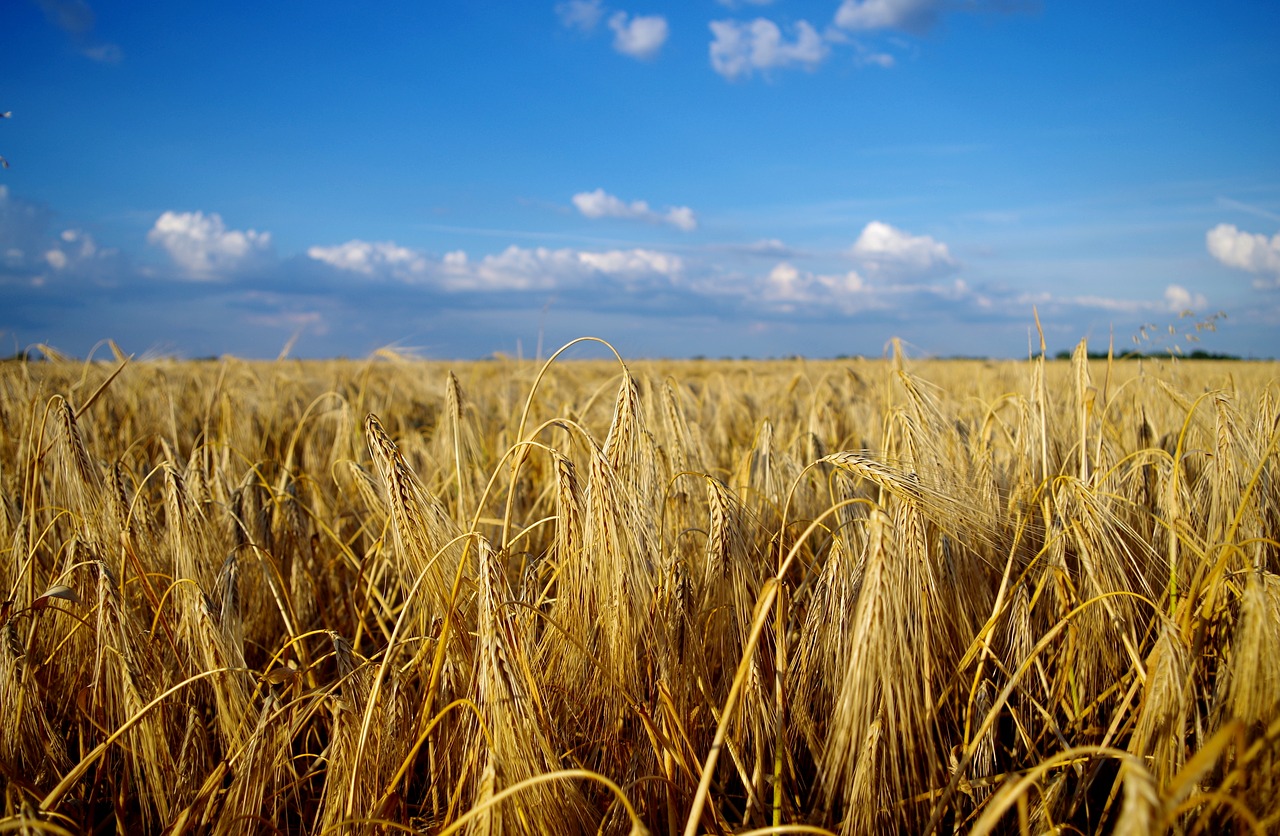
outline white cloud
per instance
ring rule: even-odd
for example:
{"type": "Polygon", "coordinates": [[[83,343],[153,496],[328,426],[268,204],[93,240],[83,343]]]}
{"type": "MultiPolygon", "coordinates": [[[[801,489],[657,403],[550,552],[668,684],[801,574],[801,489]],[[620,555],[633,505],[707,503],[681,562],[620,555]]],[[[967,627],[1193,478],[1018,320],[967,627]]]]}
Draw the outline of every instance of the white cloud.
{"type": "Polygon", "coordinates": [[[842,274],[819,274],[798,269],[788,262],[780,262],[770,272],[762,284],[761,292],[764,299],[774,302],[832,306],[847,312],[872,306],[872,289],[855,270],[842,274]]]}
{"type": "Polygon", "coordinates": [[[835,22],[838,27],[854,30],[870,30],[892,28],[910,31],[921,31],[930,27],[935,20],[939,4],[937,0],[844,0],[836,12],[835,22]]]}
{"type": "Polygon", "coordinates": [[[1185,311],[1203,310],[1208,306],[1207,298],[1202,294],[1193,294],[1180,285],[1172,284],[1166,287],[1163,298],[1167,311],[1174,313],[1181,313],[1185,311]]]}
{"type": "Polygon", "coordinates": [[[638,201],[628,204],[615,196],[608,194],[602,189],[598,189],[592,192],[586,192],[575,194],[572,199],[573,203],[583,215],[590,218],[613,217],[644,217],[648,215],[650,210],[646,202],[638,201]]]}
{"type": "Polygon", "coordinates": [[[684,268],[682,260],[677,256],[646,249],[614,250],[598,252],[561,248],[524,248],[512,245],[498,254],[485,256],[476,263],[466,259],[464,254],[451,254],[453,262],[446,265],[441,284],[446,289],[455,291],[542,290],[583,287],[603,278],[626,289],[669,284],[678,279],[684,268]]]}
{"type": "Polygon", "coordinates": [[[577,257],[584,266],[603,274],[637,278],[649,275],[657,275],[673,277],[680,273],[683,267],[683,262],[679,257],[665,253],[644,249],[632,249],[601,252],[578,252],[577,257]]]}
{"type": "Polygon", "coordinates": [[[92,237],[83,231],[74,229],[66,229],[60,234],[55,242],[43,255],[44,262],[57,271],[65,271],[70,267],[83,267],[100,252],[92,237]]]}
{"type": "Polygon", "coordinates": [[[76,257],[84,259],[91,258],[98,253],[98,248],[92,237],[88,233],[74,229],[66,229],[59,236],[63,246],[76,257]]]}
{"type": "Polygon", "coordinates": [[[716,72],[730,80],[749,77],[756,71],[765,71],[797,65],[812,69],[822,62],[829,52],[829,47],[811,24],[802,20],[794,25],[794,40],[787,41],[777,24],[762,17],[747,23],[731,20],[712,21],[709,25],[714,36],[709,48],[711,65],[716,72]]]}
{"type": "Polygon", "coordinates": [[[588,33],[595,29],[603,15],[604,11],[601,0],[565,0],[554,7],[562,25],[566,27],[588,33]]]}
{"type": "Polygon", "coordinates": [[[869,272],[890,277],[921,277],[950,271],[958,265],[946,245],[929,236],[915,236],[880,221],[872,221],[865,226],[851,250],[852,255],[865,265],[869,272]]]}
{"type": "Polygon", "coordinates": [[[1280,232],[1269,239],[1263,234],[1245,232],[1230,224],[1219,224],[1206,234],[1206,244],[1209,252],[1213,257],[1226,266],[1249,272],[1262,277],[1257,284],[1261,286],[1280,286],[1280,232]]]}
{"type": "Polygon", "coordinates": [[[795,252],[786,243],[779,239],[772,238],[768,239],[761,239],[736,249],[751,255],[783,258],[792,256],[795,252]]]}
{"type": "Polygon", "coordinates": [[[977,13],[1012,14],[1033,9],[1037,6],[1036,0],[843,0],[836,12],[834,26],[850,31],[876,31],[890,29],[918,35],[928,31],[944,13],[962,12],[977,13]]]}
{"type": "Polygon", "coordinates": [[[473,260],[463,250],[451,251],[438,259],[391,242],[369,242],[354,240],[337,246],[309,248],[308,255],[339,270],[355,273],[375,279],[433,286],[447,292],[478,292],[562,289],[587,286],[602,279],[628,290],[678,282],[685,268],[682,258],[666,253],[645,249],[590,251],[567,248],[525,248],[512,245],[501,252],[473,260]]]}
{"type": "Polygon", "coordinates": [[[190,279],[210,279],[250,263],[268,253],[270,248],[270,233],[251,230],[228,230],[218,213],[188,212],[180,213],[167,211],[158,218],[147,236],[148,243],[164,248],[177,264],[186,270],[190,279]]]}
{"type": "Polygon", "coordinates": [[[684,231],[691,231],[697,228],[697,220],[691,208],[682,206],[668,209],[666,213],[662,216],[666,222],[684,231]]]}
{"type": "Polygon", "coordinates": [[[1180,285],[1169,284],[1158,299],[1141,299],[1121,298],[1095,295],[1057,296],[1047,291],[1020,294],[1013,299],[1017,306],[1038,306],[1042,309],[1071,308],[1098,310],[1131,316],[1157,314],[1180,314],[1188,310],[1205,310],[1208,306],[1207,296],[1200,293],[1193,293],[1180,285]]]}
{"type": "Polygon", "coordinates": [[[801,277],[799,271],[792,265],[786,262],[781,262],[774,267],[765,281],[766,292],[782,298],[794,298],[800,294],[801,277]]]}
{"type": "Polygon", "coordinates": [[[878,51],[868,48],[860,44],[855,44],[855,63],[859,66],[874,66],[888,69],[896,66],[896,59],[892,54],[878,51]]]}
{"type": "Polygon", "coordinates": [[[118,275],[122,264],[118,250],[100,247],[89,233],[76,228],[65,228],[58,232],[51,228],[56,216],[47,208],[12,195],[6,186],[0,185],[0,286],[48,286],[53,283],[66,287],[92,285],[99,286],[112,283],[118,275]]]}
{"type": "Polygon", "coordinates": [[[573,195],[572,201],[581,214],[591,219],[610,217],[646,221],[644,222],[669,224],[685,231],[691,231],[697,228],[697,219],[692,209],[682,206],[672,207],[663,212],[652,210],[646,201],[639,200],[628,203],[600,189],[589,192],[584,192],[573,195]]]}
{"type": "Polygon", "coordinates": [[[668,23],[662,15],[646,16],[637,15],[629,20],[626,12],[619,11],[609,17],[608,24],[615,34],[613,47],[617,52],[639,59],[647,59],[653,57],[665,42],[668,36],[668,23]]]}
{"type": "MultiPolygon", "coordinates": [[[[737,292],[746,295],[747,302],[772,312],[828,318],[833,314],[849,316],[875,312],[877,316],[921,321],[938,320],[961,320],[968,314],[979,312],[986,317],[1012,306],[1008,297],[994,296],[971,286],[959,278],[942,281],[890,282],[876,281],[855,270],[838,273],[814,272],[798,268],[784,260],[775,265],[767,275],[738,285],[737,292]]],[[[1018,304],[1015,315],[1021,317],[1026,309],[1018,304]]],[[[735,288],[721,287],[721,295],[735,288]]]]}
{"type": "Polygon", "coordinates": [[[439,283],[445,290],[459,291],[526,290],[551,289],[565,283],[577,284],[581,271],[576,252],[570,249],[524,248],[513,245],[498,254],[486,256],[474,263],[461,252],[453,252],[439,283]]]}
{"type": "Polygon", "coordinates": [[[390,242],[371,242],[354,240],[332,247],[312,246],[307,251],[307,256],[342,270],[359,273],[368,276],[389,275],[402,279],[425,275],[428,265],[427,259],[421,254],[390,242]]]}

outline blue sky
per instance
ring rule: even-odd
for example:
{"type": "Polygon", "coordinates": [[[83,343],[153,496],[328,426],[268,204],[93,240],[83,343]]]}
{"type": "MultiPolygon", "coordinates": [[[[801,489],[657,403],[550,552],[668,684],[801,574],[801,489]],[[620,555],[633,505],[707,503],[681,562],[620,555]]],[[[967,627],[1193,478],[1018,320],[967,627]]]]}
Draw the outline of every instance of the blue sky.
{"type": "Polygon", "coordinates": [[[1087,337],[1094,348],[1129,348],[1145,323],[1160,331],[1144,348],[1198,347],[1250,356],[1280,356],[1280,3],[1062,0],[574,0],[510,3],[129,3],[100,0],[17,0],[0,17],[0,151],[11,165],[0,173],[0,355],[41,342],[81,356],[109,337],[131,352],[275,357],[292,337],[295,356],[361,356],[390,343],[439,358],[536,352],[587,334],[608,338],[627,356],[877,355],[897,336],[916,354],[1025,357],[1037,310],[1052,351],[1087,337]],[[1190,344],[1195,323],[1220,311],[1227,316],[1190,344]]]}

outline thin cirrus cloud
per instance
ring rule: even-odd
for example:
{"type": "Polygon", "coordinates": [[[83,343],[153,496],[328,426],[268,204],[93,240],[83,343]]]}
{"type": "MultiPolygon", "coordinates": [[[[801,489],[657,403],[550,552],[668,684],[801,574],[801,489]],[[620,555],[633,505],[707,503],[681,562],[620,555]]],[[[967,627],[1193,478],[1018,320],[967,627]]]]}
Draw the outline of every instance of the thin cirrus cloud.
{"type": "Polygon", "coordinates": [[[1189,310],[1203,310],[1210,304],[1205,294],[1195,293],[1180,285],[1169,284],[1157,299],[1132,299],[1094,295],[1058,296],[1048,292],[1023,293],[1014,297],[1015,304],[1021,307],[1035,306],[1043,311],[1055,312],[1069,309],[1094,311],[1122,315],[1180,314],[1189,310]]]}
{"type": "Polygon", "coordinates": [[[1264,234],[1244,232],[1233,225],[1222,223],[1210,230],[1206,235],[1206,245],[1209,252],[1215,259],[1226,266],[1251,273],[1258,277],[1255,281],[1256,287],[1280,287],[1280,232],[1268,239],[1264,234]]]}
{"type": "Polygon", "coordinates": [[[222,278],[238,269],[258,263],[271,255],[271,236],[269,232],[228,229],[220,215],[216,213],[165,211],[155,222],[147,235],[148,243],[165,250],[176,265],[182,269],[185,278],[202,281],[222,278]]]}
{"type": "Polygon", "coordinates": [[[119,63],[124,55],[118,45],[100,41],[95,37],[93,31],[96,25],[96,15],[85,0],[35,0],[49,22],[67,33],[83,55],[97,62],[110,64],[119,63]]]}
{"type": "Polygon", "coordinates": [[[697,228],[697,220],[693,210],[685,206],[672,207],[660,212],[652,209],[646,201],[640,200],[627,202],[599,188],[593,191],[575,194],[572,199],[573,204],[583,216],[594,219],[605,218],[616,218],[670,225],[684,231],[692,231],[697,228]]]}
{"type": "Polygon", "coordinates": [[[758,18],[749,22],[730,20],[711,21],[710,26],[713,37],[709,50],[712,69],[730,81],[749,77],[756,73],[796,66],[814,70],[831,51],[827,43],[811,24],[802,20],[796,23],[789,39],[777,24],[765,18],[758,18]]]}
{"type": "Polygon", "coordinates": [[[790,258],[796,254],[795,250],[780,239],[774,238],[764,238],[745,245],[741,245],[731,248],[736,251],[750,256],[765,257],[790,258]]]}

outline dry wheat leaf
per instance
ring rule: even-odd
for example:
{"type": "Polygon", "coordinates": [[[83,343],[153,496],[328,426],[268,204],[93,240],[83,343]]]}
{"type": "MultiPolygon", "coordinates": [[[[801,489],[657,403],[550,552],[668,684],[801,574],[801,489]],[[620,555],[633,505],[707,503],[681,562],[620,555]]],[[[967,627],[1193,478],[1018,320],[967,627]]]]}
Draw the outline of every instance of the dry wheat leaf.
{"type": "Polygon", "coordinates": [[[36,610],[42,609],[49,605],[51,599],[59,599],[78,604],[82,602],[78,595],[71,587],[63,585],[55,585],[50,587],[32,602],[31,609],[36,610]]]}

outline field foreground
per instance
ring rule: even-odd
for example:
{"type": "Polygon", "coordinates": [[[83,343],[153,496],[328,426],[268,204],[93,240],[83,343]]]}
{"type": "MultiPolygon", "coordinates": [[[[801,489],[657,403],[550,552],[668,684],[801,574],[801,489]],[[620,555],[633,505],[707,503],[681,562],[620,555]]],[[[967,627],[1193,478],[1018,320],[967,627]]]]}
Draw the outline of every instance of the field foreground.
{"type": "Polygon", "coordinates": [[[338,833],[1125,833],[1276,832],[1280,827],[1280,369],[1276,363],[1088,362],[1082,345],[1072,362],[777,361],[747,362],[492,361],[449,365],[384,356],[365,362],[5,362],[0,367],[0,776],[3,832],[338,833]]]}

